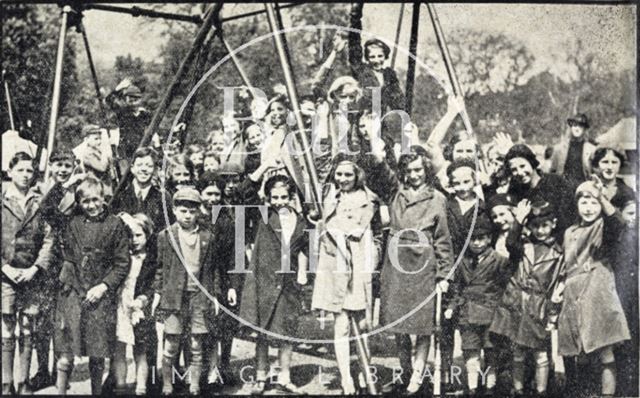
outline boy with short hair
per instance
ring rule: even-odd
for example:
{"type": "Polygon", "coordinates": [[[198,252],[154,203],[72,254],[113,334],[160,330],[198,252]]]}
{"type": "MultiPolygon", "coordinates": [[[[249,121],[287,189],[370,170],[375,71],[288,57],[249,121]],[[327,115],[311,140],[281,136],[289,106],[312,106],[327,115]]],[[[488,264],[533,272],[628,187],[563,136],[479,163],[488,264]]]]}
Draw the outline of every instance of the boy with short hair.
{"type": "Polygon", "coordinates": [[[476,393],[478,388],[478,377],[481,370],[480,355],[482,350],[484,354],[486,381],[487,393],[491,393],[495,387],[497,359],[494,344],[489,334],[489,328],[494,310],[503,292],[506,279],[505,275],[509,266],[509,259],[498,254],[491,246],[494,231],[493,226],[485,214],[479,214],[475,222],[468,248],[464,253],[464,257],[456,269],[452,286],[453,299],[445,312],[445,318],[450,319],[453,315],[454,311],[458,313],[458,323],[462,341],[462,348],[467,372],[468,392],[471,396],[476,393]]]}
{"type": "Polygon", "coordinates": [[[210,323],[207,318],[218,311],[217,299],[210,300],[209,296],[218,297],[220,292],[220,276],[215,264],[219,254],[218,243],[207,228],[199,228],[198,221],[202,201],[199,192],[192,188],[186,187],[177,190],[173,197],[173,212],[177,222],[159,233],[157,244],[158,256],[158,270],[154,285],[155,295],[153,308],[157,307],[164,320],[165,341],[162,365],[163,395],[172,394],[174,374],[173,365],[180,351],[181,336],[188,332],[190,339],[190,350],[191,354],[189,368],[190,394],[200,394],[200,382],[203,360],[203,339],[210,331],[210,323]],[[179,250],[171,243],[175,240],[179,245],[179,250]]]}
{"type": "MultiPolygon", "coordinates": [[[[125,212],[131,215],[138,213],[143,213],[149,217],[157,230],[164,228],[168,225],[173,222],[172,214],[168,214],[168,222],[165,217],[163,206],[163,194],[159,188],[154,185],[153,180],[157,172],[157,166],[158,156],[155,150],[148,146],[137,149],[134,153],[131,162],[131,173],[133,177],[132,181],[112,203],[113,212],[116,214],[121,212],[125,212]]],[[[167,202],[170,198],[166,198],[167,202]]]]}
{"type": "Polygon", "coordinates": [[[20,329],[19,345],[20,369],[15,372],[19,378],[18,394],[32,394],[29,379],[29,374],[36,320],[43,305],[46,301],[45,276],[52,260],[53,237],[50,229],[38,212],[41,195],[31,188],[34,172],[33,159],[26,152],[17,152],[9,163],[9,174],[11,181],[2,184],[2,395],[14,394],[13,377],[14,354],[16,342],[14,332],[17,323],[20,329]]]}
{"type": "Polygon", "coordinates": [[[75,188],[75,198],[82,213],[72,217],[65,229],[62,237],[63,263],[59,278],[62,287],[58,295],[55,319],[55,346],[59,356],[57,367],[58,371],[57,386],[59,394],[65,395],[74,362],[74,356],[88,356],[92,395],[101,394],[104,359],[112,357],[116,336],[116,293],[127,275],[130,265],[128,233],[123,223],[119,218],[108,213],[105,204],[105,194],[103,182],[88,176],[75,188]]]}

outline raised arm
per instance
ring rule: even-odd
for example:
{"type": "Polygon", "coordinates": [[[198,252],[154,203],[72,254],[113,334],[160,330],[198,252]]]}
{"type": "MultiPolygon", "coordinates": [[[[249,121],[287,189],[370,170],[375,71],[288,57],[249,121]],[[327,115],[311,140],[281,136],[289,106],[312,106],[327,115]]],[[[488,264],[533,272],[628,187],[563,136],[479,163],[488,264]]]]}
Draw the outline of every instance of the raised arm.
{"type": "Polygon", "coordinates": [[[348,53],[348,57],[351,67],[358,67],[362,64],[363,54],[363,50],[361,44],[361,37],[360,32],[362,29],[362,18],[363,2],[357,2],[351,4],[350,19],[350,25],[351,29],[348,35],[349,46],[348,53]]]}

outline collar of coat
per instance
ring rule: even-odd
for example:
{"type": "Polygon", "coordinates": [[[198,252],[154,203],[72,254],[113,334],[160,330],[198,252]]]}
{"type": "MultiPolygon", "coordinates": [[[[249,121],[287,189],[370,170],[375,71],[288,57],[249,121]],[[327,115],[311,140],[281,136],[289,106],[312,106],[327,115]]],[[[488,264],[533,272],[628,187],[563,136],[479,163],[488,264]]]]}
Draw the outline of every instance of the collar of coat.
{"type": "MultiPolygon", "coordinates": [[[[340,191],[331,183],[329,191],[325,197],[323,204],[323,217],[325,221],[336,212],[338,204],[340,200],[340,191]]],[[[350,196],[350,199],[359,201],[356,203],[350,201],[351,208],[363,208],[369,206],[373,206],[379,200],[376,194],[374,193],[366,187],[364,189],[356,191],[359,195],[354,195],[350,196]]],[[[367,221],[367,225],[368,223],[370,220],[367,221]]]]}
{"type": "Polygon", "coordinates": [[[6,208],[18,219],[23,220],[31,217],[28,216],[34,215],[37,210],[39,201],[42,197],[38,188],[35,186],[29,189],[26,195],[26,201],[24,210],[16,203],[15,199],[12,195],[12,192],[15,188],[10,182],[2,185],[2,205],[6,208]]]}
{"type": "MultiPolygon", "coordinates": [[[[166,228],[165,233],[169,235],[170,242],[172,242],[171,245],[176,252],[182,255],[178,236],[178,232],[180,227],[178,223],[176,222],[167,229],[166,228]]],[[[199,227],[198,230],[200,242],[201,255],[201,259],[204,258],[204,250],[207,246],[211,240],[212,236],[211,232],[206,228],[199,227]]]]}
{"type": "Polygon", "coordinates": [[[434,189],[431,185],[423,184],[417,191],[409,192],[413,189],[402,183],[397,195],[398,199],[403,198],[405,206],[410,206],[423,201],[431,200],[434,196],[434,189]]]}
{"type": "MultiPolygon", "coordinates": [[[[267,224],[272,232],[281,240],[282,238],[282,227],[278,211],[271,207],[268,210],[268,215],[267,224]]],[[[298,213],[293,209],[290,208],[292,215],[296,217],[296,221],[293,233],[290,240],[289,244],[293,243],[296,238],[301,235],[304,229],[304,224],[302,219],[298,213]]]]}

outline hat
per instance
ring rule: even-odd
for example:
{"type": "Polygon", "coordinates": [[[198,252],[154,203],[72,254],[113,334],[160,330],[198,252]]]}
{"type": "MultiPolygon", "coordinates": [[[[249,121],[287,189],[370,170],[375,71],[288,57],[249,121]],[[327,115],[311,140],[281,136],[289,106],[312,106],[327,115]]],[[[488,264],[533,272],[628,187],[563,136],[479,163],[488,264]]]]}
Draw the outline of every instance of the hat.
{"type": "Polygon", "coordinates": [[[218,174],[221,175],[241,174],[244,172],[243,167],[239,164],[235,162],[227,162],[218,170],[218,174]]]}
{"type": "Polygon", "coordinates": [[[539,162],[531,149],[527,145],[523,144],[516,144],[510,148],[508,152],[505,157],[505,164],[509,165],[508,164],[511,159],[518,158],[524,158],[529,162],[533,169],[538,169],[539,165],[539,162]]]}
{"type": "Polygon", "coordinates": [[[135,85],[132,84],[128,86],[123,90],[123,94],[126,96],[138,97],[138,98],[142,97],[142,93],[140,89],[140,88],[135,85]]]}
{"type": "Polygon", "coordinates": [[[390,47],[380,39],[374,38],[375,39],[370,39],[365,42],[363,47],[366,51],[367,47],[371,46],[372,45],[381,47],[385,55],[385,57],[388,57],[390,53],[390,47]]]}
{"type": "Polygon", "coordinates": [[[580,113],[575,115],[574,116],[567,119],[567,124],[571,125],[573,124],[581,126],[585,128],[589,128],[589,122],[587,116],[584,114],[580,113]]]}
{"type": "Polygon", "coordinates": [[[346,85],[350,85],[354,86],[358,88],[359,95],[361,95],[362,91],[358,82],[356,79],[350,76],[342,76],[335,79],[331,85],[327,93],[327,97],[330,103],[334,101],[333,99],[334,93],[346,85]]]}
{"type": "Polygon", "coordinates": [[[197,204],[201,204],[202,200],[200,195],[198,191],[194,188],[190,187],[184,187],[175,192],[172,199],[174,204],[179,201],[192,202],[197,204]]]}
{"type": "Polygon", "coordinates": [[[101,128],[97,125],[93,124],[87,124],[82,127],[81,134],[81,136],[84,138],[92,134],[101,134],[102,132],[101,128]]]}
{"type": "Polygon", "coordinates": [[[479,212],[476,219],[471,232],[471,237],[476,237],[482,235],[489,235],[493,234],[494,230],[493,224],[491,222],[489,218],[485,212],[479,212]]]}
{"type": "Polygon", "coordinates": [[[593,181],[589,180],[580,184],[577,188],[575,194],[576,197],[581,196],[591,196],[597,198],[600,196],[600,191],[597,187],[593,181]]]}
{"type": "Polygon", "coordinates": [[[538,199],[533,201],[530,212],[527,218],[527,222],[537,219],[550,218],[555,218],[556,216],[555,206],[551,203],[543,199],[538,199]]]}
{"type": "Polygon", "coordinates": [[[53,150],[51,156],[49,157],[49,161],[51,162],[62,161],[66,161],[75,162],[75,156],[72,150],[71,150],[67,148],[60,147],[53,150]]]}
{"type": "Polygon", "coordinates": [[[490,210],[497,206],[514,206],[515,204],[513,199],[511,195],[502,193],[492,195],[487,202],[487,209],[490,210]]]}

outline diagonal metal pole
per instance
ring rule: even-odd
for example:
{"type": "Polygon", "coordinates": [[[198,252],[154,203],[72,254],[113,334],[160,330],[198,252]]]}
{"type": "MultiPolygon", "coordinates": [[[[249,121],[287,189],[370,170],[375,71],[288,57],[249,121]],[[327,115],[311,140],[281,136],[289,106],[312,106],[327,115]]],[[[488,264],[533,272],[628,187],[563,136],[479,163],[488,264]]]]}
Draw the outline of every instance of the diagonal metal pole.
{"type": "MultiPolygon", "coordinates": [[[[82,22],[82,15],[80,15],[77,26],[82,36],[94,87],[99,107],[100,115],[103,126],[107,131],[109,138],[111,138],[111,132],[110,132],[107,113],[105,108],[97,74],[85,28],[82,22]]],[[[117,145],[111,143],[111,148],[114,159],[114,161],[111,165],[111,173],[115,179],[116,185],[120,183],[120,179],[121,177],[119,168],[116,166],[118,161],[120,158],[118,151],[117,145]]]]}
{"type": "MultiPolygon", "coordinates": [[[[64,56],[64,52],[68,15],[73,10],[69,5],[62,7],[62,14],[60,30],[56,58],[55,71],[52,96],[51,99],[51,111],[49,123],[47,143],[47,152],[45,164],[45,179],[48,178],[47,173],[49,166],[48,158],[51,154],[54,145],[60,102],[60,97],[62,77],[62,71],[64,56]]],[[[40,158],[42,155],[42,145],[39,145],[37,150],[36,157],[42,163],[40,158]]]]}
{"type": "Polygon", "coordinates": [[[219,28],[218,35],[222,43],[230,57],[233,64],[240,76],[242,80],[244,85],[248,88],[250,93],[253,98],[255,98],[254,87],[249,80],[247,74],[242,66],[238,57],[224,37],[223,30],[219,28]]]}
{"type": "Polygon", "coordinates": [[[2,77],[5,94],[6,101],[7,105],[7,109],[9,117],[11,130],[16,130],[15,128],[15,124],[13,114],[12,103],[7,79],[5,77],[5,70],[3,70],[2,73],[2,77]]]}
{"type": "Polygon", "coordinates": [[[405,87],[406,103],[405,109],[408,114],[412,114],[412,109],[414,92],[415,76],[417,51],[419,23],[420,7],[420,3],[413,3],[411,30],[409,48],[409,53],[414,56],[409,56],[408,63],[406,83],[405,87]]]}
{"type": "MultiPolygon", "coordinates": [[[[464,96],[454,68],[442,28],[436,11],[433,4],[428,3],[426,4],[436,36],[437,42],[441,52],[452,89],[455,96],[464,96]]],[[[473,130],[471,122],[465,107],[459,112],[465,128],[469,134],[473,135],[473,130]]]]}
{"type": "MultiPolygon", "coordinates": [[[[160,103],[157,107],[149,124],[145,130],[144,134],[137,148],[139,148],[147,144],[159,126],[168,108],[178,91],[179,87],[187,73],[189,68],[202,46],[208,34],[214,26],[214,22],[217,18],[219,12],[222,7],[222,3],[216,3],[208,13],[198,31],[190,49],[180,65],[178,70],[174,76],[172,82],[166,90],[160,103]]],[[[115,190],[111,202],[115,199],[128,183],[130,172],[130,168],[128,168],[120,183],[115,190]]]]}
{"type": "Polygon", "coordinates": [[[405,3],[401,3],[400,11],[396,30],[394,44],[395,44],[393,49],[390,64],[392,69],[395,67],[397,52],[402,25],[404,13],[405,3]]]}
{"type": "Polygon", "coordinates": [[[293,109],[296,121],[296,125],[299,132],[300,142],[303,150],[305,166],[309,174],[310,180],[312,187],[311,191],[313,196],[315,209],[320,213],[322,197],[320,191],[316,169],[308,141],[305,133],[305,129],[291,66],[283,39],[283,33],[279,32],[276,14],[272,3],[265,3],[265,7],[267,14],[269,24],[285,79],[286,86],[290,102],[293,109]]]}

